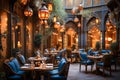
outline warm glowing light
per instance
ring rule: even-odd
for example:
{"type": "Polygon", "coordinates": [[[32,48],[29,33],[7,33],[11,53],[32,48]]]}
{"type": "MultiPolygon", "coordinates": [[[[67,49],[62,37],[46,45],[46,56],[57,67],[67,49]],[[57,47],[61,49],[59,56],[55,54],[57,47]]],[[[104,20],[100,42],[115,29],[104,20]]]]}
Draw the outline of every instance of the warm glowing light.
{"type": "Polygon", "coordinates": [[[108,37],[108,41],[112,41],[112,38],[110,37],[108,37]]]}
{"type": "Polygon", "coordinates": [[[38,17],[41,19],[48,19],[49,17],[49,12],[46,6],[45,7],[45,3],[43,3],[41,8],[39,9],[38,13],[38,17]]]}
{"type": "Polygon", "coordinates": [[[57,21],[57,17],[55,15],[53,18],[53,22],[56,22],[57,21]]]}
{"type": "Polygon", "coordinates": [[[56,22],[54,25],[54,28],[58,28],[56,29],[60,28],[60,22],[56,22]]]}
{"type": "Polygon", "coordinates": [[[99,20],[100,19],[96,18],[96,22],[98,25],[99,21],[99,20]]]}
{"type": "Polygon", "coordinates": [[[20,2],[24,5],[28,4],[27,3],[27,0],[21,0],[20,2]]]}
{"type": "Polygon", "coordinates": [[[81,23],[79,21],[78,26],[79,27],[81,27],[81,23]]]}
{"type": "Polygon", "coordinates": [[[83,10],[83,5],[80,3],[78,7],[79,10],[83,10]]]}
{"type": "Polygon", "coordinates": [[[22,48],[20,47],[22,46],[19,40],[17,44],[18,48],[22,48]]]}
{"type": "Polygon", "coordinates": [[[75,22],[79,22],[79,18],[78,20],[77,16],[75,16],[74,21],[75,22]]]}
{"type": "Polygon", "coordinates": [[[29,5],[25,8],[24,13],[24,15],[27,16],[32,16],[33,15],[33,11],[29,6],[29,5]]]}
{"type": "Polygon", "coordinates": [[[52,12],[52,3],[48,3],[48,11],[51,12],[52,12]]]}

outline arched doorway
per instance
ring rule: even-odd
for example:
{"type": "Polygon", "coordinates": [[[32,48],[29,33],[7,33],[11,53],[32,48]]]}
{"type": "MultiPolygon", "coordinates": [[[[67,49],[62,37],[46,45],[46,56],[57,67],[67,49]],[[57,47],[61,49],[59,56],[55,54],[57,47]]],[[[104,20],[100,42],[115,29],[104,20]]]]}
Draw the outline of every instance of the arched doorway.
{"type": "Polygon", "coordinates": [[[64,44],[66,48],[73,48],[71,49],[75,48],[78,48],[78,35],[77,28],[76,24],[72,21],[68,21],[65,25],[66,29],[65,36],[65,44],[64,44]]]}
{"type": "Polygon", "coordinates": [[[88,48],[92,48],[95,49],[96,43],[96,42],[100,42],[101,44],[101,37],[100,26],[99,19],[95,17],[92,17],[89,21],[87,25],[88,27],[88,31],[87,44],[88,48]]]}
{"type": "MultiPolygon", "coordinates": [[[[116,42],[116,29],[115,22],[109,17],[111,16],[106,15],[108,16],[105,23],[106,28],[105,37],[105,48],[108,49],[109,49],[109,47],[112,42],[116,42]]],[[[109,14],[109,13],[108,12],[108,14],[109,14]]]]}
{"type": "Polygon", "coordinates": [[[91,48],[95,49],[96,42],[101,41],[100,38],[101,40],[101,34],[99,29],[95,26],[93,26],[88,32],[88,47],[91,48]]]}

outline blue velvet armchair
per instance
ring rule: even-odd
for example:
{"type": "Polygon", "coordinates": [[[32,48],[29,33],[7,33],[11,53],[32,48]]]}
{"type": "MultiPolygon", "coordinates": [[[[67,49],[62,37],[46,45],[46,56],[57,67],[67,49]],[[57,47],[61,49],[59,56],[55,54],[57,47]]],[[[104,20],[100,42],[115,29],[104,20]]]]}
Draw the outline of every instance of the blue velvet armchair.
{"type": "Polygon", "coordinates": [[[50,80],[67,80],[67,76],[69,68],[69,64],[71,63],[67,62],[65,58],[62,58],[59,63],[58,66],[59,67],[53,70],[49,71],[48,70],[48,75],[50,80]]]}
{"type": "Polygon", "coordinates": [[[80,62],[79,71],[81,71],[81,65],[85,65],[85,70],[87,73],[87,66],[89,66],[90,64],[91,68],[91,72],[94,64],[94,61],[87,58],[87,53],[83,52],[84,53],[80,53],[80,62]]]}

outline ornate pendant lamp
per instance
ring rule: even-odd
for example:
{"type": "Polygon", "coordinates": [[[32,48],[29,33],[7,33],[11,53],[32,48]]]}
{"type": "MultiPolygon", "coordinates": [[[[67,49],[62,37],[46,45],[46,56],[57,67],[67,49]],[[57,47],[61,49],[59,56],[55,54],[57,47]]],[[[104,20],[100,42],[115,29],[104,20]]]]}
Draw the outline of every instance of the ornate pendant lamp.
{"type": "Polygon", "coordinates": [[[32,16],[33,15],[33,11],[32,8],[28,7],[30,6],[28,4],[24,11],[24,15],[27,16],[32,16]]]}
{"type": "Polygon", "coordinates": [[[42,6],[39,10],[38,13],[38,17],[43,20],[47,19],[46,20],[49,18],[49,12],[44,2],[43,1],[42,6]]]}
{"type": "Polygon", "coordinates": [[[20,0],[20,4],[21,2],[24,6],[25,5],[27,4],[27,0],[20,0]]]}

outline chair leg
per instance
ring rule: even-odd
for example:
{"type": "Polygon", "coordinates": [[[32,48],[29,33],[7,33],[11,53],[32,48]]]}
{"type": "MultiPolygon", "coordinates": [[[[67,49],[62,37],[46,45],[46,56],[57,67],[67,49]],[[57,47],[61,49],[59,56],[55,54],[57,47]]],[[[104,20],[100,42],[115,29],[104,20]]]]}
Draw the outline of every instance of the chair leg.
{"type": "Polygon", "coordinates": [[[110,68],[110,77],[111,75],[111,66],[110,68]]]}
{"type": "Polygon", "coordinates": [[[85,65],[85,70],[87,74],[87,65],[85,65]]]}
{"type": "Polygon", "coordinates": [[[91,65],[91,73],[93,69],[93,65],[91,65]]]}
{"type": "Polygon", "coordinates": [[[117,70],[116,67],[116,62],[115,65],[115,72],[117,70]]]}
{"type": "Polygon", "coordinates": [[[79,72],[81,72],[81,63],[79,66],[79,72]]]}
{"type": "Polygon", "coordinates": [[[105,73],[104,67],[103,70],[103,77],[105,73]]]}

